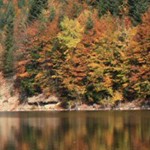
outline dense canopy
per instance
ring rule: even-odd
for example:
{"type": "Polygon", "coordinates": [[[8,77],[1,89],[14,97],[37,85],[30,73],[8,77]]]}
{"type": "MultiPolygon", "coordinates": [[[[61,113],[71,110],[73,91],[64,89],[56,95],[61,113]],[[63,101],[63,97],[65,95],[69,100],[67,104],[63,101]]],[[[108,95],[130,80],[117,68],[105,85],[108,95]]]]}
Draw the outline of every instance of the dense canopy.
{"type": "Polygon", "coordinates": [[[149,0],[92,0],[53,0],[14,0],[10,1],[4,0],[0,0],[0,68],[6,77],[10,77],[15,76],[15,87],[19,92],[22,100],[28,97],[43,93],[45,96],[56,95],[62,100],[69,102],[72,101],[77,101],[91,103],[114,104],[118,101],[129,101],[140,100],[145,101],[150,99],[150,26],[150,4],[149,0]]]}

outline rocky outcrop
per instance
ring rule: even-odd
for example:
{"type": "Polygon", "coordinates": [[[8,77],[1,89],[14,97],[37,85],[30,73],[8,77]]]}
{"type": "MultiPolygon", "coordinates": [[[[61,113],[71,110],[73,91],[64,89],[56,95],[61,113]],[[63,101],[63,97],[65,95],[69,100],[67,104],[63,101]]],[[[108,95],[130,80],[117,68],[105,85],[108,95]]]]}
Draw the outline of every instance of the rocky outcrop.
{"type": "Polygon", "coordinates": [[[132,102],[128,102],[120,103],[120,102],[114,106],[105,106],[97,104],[93,104],[87,105],[89,104],[84,104],[72,103],[74,104],[68,103],[66,102],[68,106],[67,108],[63,107],[63,102],[61,102],[57,96],[53,95],[47,97],[46,98],[44,94],[40,94],[29,98],[21,104],[19,104],[19,95],[17,91],[15,90],[14,89],[14,78],[4,78],[2,73],[0,71],[0,111],[42,111],[52,111],[71,110],[77,110],[82,111],[89,110],[93,111],[94,110],[129,110],[146,109],[150,110],[150,100],[144,101],[137,100],[137,101],[132,102]]]}
{"type": "Polygon", "coordinates": [[[35,103],[40,104],[51,104],[49,103],[57,104],[59,101],[58,97],[54,96],[53,95],[48,97],[47,99],[44,95],[45,94],[39,94],[38,96],[34,96],[27,99],[29,100],[27,100],[29,104],[37,104],[35,103]]]}
{"type": "Polygon", "coordinates": [[[53,95],[48,97],[48,98],[44,96],[46,95],[42,94],[39,94],[39,95],[31,97],[30,97],[23,103],[18,106],[16,110],[19,111],[48,111],[53,110],[58,111],[65,110],[61,107],[60,103],[61,104],[58,98],[59,97],[57,97],[53,95]]]}
{"type": "Polygon", "coordinates": [[[15,110],[17,107],[19,103],[19,95],[14,89],[14,79],[12,78],[6,79],[4,78],[2,73],[0,71],[0,111],[8,111],[15,110]]]}

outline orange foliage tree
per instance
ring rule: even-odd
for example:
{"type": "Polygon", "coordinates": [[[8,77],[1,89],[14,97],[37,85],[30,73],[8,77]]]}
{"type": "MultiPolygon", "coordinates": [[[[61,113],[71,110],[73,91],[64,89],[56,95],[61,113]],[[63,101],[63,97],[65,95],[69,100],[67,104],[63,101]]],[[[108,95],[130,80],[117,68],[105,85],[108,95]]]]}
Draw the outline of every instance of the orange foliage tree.
{"type": "Polygon", "coordinates": [[[130,69],[129,80],[130,80],[129,84],[129,88],[127,88],[128,94],[128,95],[132,96],[133,99],[140,98],[144,99],[148,99],[150,95],[150,72],[149,68],[150,64],[150,30],[149,26],[150,22],[150,9],[148,12],[143,15],[143,23],[137,27],[137,32],[133,39],[130,43],[130,47],[129,45],[127,60],[128,58],[130,69]]]}

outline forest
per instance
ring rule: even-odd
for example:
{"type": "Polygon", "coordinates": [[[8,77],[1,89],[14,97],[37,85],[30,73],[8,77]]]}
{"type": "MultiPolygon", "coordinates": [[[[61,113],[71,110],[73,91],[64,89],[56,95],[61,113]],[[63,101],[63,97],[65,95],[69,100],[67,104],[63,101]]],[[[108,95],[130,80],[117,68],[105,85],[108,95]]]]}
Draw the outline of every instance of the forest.
{"type": "Polygon", "coordinates": [[[53,95],[59,97],[60,100],[68,103],[73,102],[79,102],[91,104],[105,104],[114,105],[118,102],[129,102],[138,101],[142,103],[150,100],[150,0],[62,0],[0,0],[0,72],[2,72],[5,78],[14,78],[14,89],[20,94],[20,103],[24,102],[29,97],[36,96],[42,93],[46,97],[53,95]]]}

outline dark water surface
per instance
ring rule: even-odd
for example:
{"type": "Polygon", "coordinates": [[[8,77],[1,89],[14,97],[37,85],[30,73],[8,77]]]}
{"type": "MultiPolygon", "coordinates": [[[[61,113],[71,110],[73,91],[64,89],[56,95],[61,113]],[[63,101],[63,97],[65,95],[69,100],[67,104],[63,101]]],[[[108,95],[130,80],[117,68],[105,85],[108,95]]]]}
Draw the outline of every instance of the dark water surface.
{"type": "Polygon", "coordinates": [[[150,111],[101,111],[97,112],[18,112],[0,113],[0,150],[150,150],[150,111]]]}

